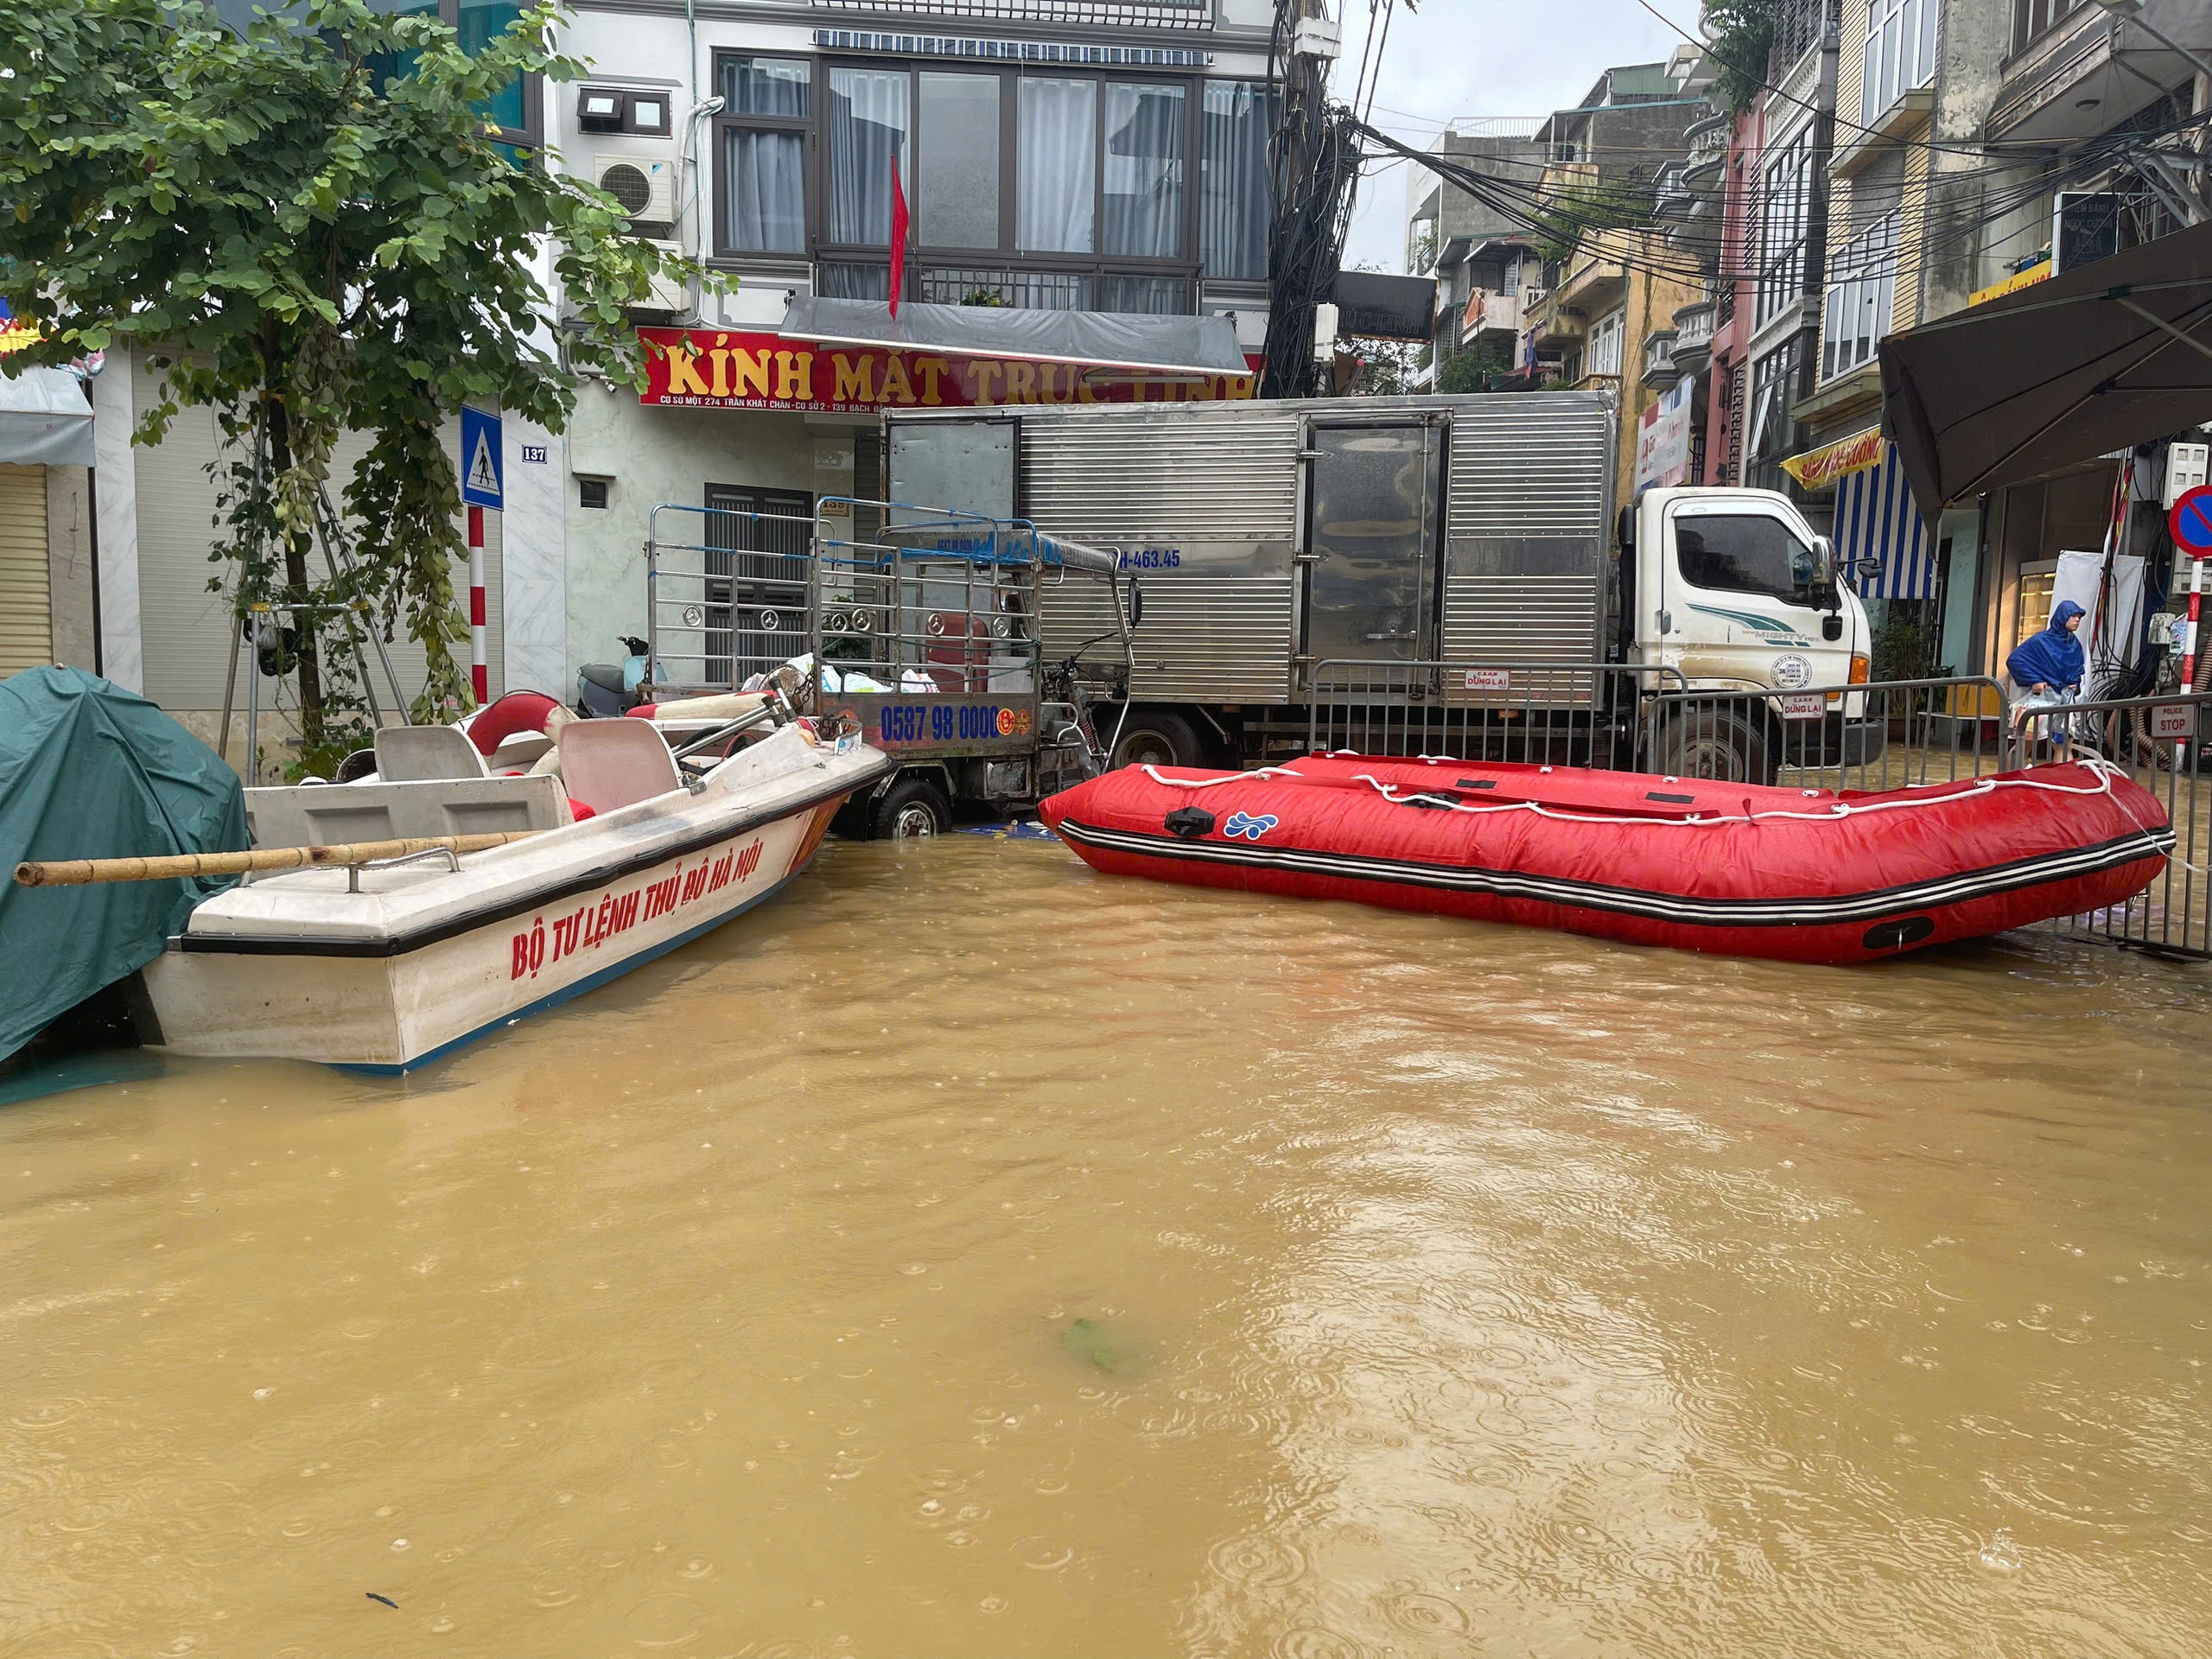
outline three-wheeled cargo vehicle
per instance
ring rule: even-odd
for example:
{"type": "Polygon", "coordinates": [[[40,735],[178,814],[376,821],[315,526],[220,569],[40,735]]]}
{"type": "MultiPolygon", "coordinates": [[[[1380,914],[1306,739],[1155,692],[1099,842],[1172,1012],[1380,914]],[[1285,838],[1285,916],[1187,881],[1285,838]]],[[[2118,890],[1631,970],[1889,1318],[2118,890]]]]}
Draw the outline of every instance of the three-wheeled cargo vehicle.
{"type": "Polygon", "coordinates": [[[900,766],[850,804],[838,826],[844,834],[903,836],[941,832],[959,806],[1002,815],[1028,810],[1042,798],[1096,773],[1114,736],[1093,728],[1092,707],[1125,708],[1131,664],[1123,600],[1138,602],[1113,553],[1043,534],[1027,522],[892,501],[823,498],[810,518],[664,503],[652,511],[646,550],[648,644],[657,697],[678,698],[749,689],[786,670],[799,708],[850,719],[868,743],[897,757],[900,766]],[[1091,634],[1066,636],[1047,655],[1038,619],[1055,607],[1099,621],[1091,634]]]}

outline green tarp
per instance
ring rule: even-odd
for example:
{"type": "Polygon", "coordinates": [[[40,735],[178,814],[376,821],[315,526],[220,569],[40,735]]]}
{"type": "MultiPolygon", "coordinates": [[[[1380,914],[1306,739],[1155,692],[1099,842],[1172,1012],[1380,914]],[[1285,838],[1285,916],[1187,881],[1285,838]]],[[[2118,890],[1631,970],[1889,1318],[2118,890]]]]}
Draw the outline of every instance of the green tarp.
{"type": "Polygon", "coordinates": [[[16,862],[245,849],[249,839],[240,779],[219,757],[151,702],[80,669],[41,666],[0,680],[0,1059],[17,1051],[55,1016],[155,958],[201,898],[226,887],[233,878],[23,889],[11,880],[16,862]]]}

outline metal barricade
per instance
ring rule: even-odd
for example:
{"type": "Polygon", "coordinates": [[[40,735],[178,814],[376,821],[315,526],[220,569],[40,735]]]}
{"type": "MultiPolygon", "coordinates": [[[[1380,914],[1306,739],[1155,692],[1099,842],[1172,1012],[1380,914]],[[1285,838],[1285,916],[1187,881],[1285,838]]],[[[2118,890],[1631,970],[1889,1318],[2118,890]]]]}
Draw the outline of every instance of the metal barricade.
{"type": "Polygon", "coordinates": [[[2007,721],[2007,762],[2015,768],[2094,753],[2156,797],[2176,832],[2176,845],[2164,872],[2149,888],[2121,906],[2056,920],[2047,926],[2060,936],[2120,944],[2164,956],[2201,959],[2212,957],[2212,694],[2165,693],[2135,698],[2084,701],[2054,709],[2015,708],[2007,721]]]}
{"type": "Polygon", "coordinates": [[[811,561],[807,555],[813,519],[729,507],[661,504],[652,509],[646,544],[647,638],[658,690],[664,695],[690,696],[732,691],[805,652],[811,561]]]}
{"type": "Polygon", "coordinates": [[[857,676],[872,691],[954,697],[978,696],[992,691],[1036,693],[1039,647],[1035,621],[1040,563],[1030,528],[950,510],[824,498],[811,528],[817,580],[809,633],[819,643],[821,686],[833,691],[847,675],[857,676]],[[862,505],[876,508],[879,528],[865,540],[850,528],[862,505]]]}
{"type": "Polygon", "coordinates": [[[1642,710],[1643,769],[1671,775],[1716,778],[1805,788],[1877,791],[1969,778],[2000,770],[2005,764],[2007,702],[1996,681],[1978,676],[1802,688],[1799,690],[1673,690],[1652,696],[1642,710]]]}
{"type": "Polygon", "coordinates": [[[1519,664],[1328,661],[1317,664],[1308,682],[1308,748],[1574,765],[1778,784],[1789,787],[1874,791],[1955,782],[2069,758],[2096,755],[2154,796],[2177,833],[2176,850],[2158,880],[2122,906],[2043,924],[2042,931],[2174,957],[2212,960],[2212,692],[2085,701],[2048,709],[2014,705],[1991,677],[1957,677],[1777,690],[1692,690],[1678,671],[1618,664],[1519,664]]]}
{"type": "Polygon", "coordinates": [[[1641,763],[1639,707],[1659,690],[1682,687],[1683,677],[1675,669],[1641,664],[1326,659],[1313,665],[1307,680],[1308,751],[1348,749],[1375,755],[1435,755],[1461,760],[1567,765],[1636,771],[1641,763]]]}

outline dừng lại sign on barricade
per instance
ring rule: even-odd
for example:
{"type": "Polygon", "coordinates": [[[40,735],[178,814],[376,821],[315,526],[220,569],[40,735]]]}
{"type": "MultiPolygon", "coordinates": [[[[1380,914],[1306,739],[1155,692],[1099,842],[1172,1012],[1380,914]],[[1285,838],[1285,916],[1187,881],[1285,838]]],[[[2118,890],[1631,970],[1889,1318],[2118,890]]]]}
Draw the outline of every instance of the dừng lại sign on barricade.
{"type": "Polygon", "coordinates": [[[894,408],[1188,402],[1251,399],[1257,394],[1257,361],[1243,375],[965,354],[953,352],[816,343],[776,334],[718,329],[640,328],[649,382],[639,401],[659,406],[855,412],[894,408]]]}

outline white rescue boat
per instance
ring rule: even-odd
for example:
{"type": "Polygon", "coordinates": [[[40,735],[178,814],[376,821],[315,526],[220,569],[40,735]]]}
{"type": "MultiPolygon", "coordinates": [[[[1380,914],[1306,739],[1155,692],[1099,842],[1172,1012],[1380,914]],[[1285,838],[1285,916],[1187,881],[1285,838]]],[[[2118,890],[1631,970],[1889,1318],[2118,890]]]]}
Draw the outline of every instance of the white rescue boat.
{"type": "Polygon", "coordinates": [[[561,773],[249,790],[247,800],[257,849],[531,830],[528,836],[484,851],[423,855],[370,866],[315,868],[260,877],[203,902],[143,976],[164,1047],[188,1055],[300,1058],[376,1072],[401,1072],[653,960],[769,899],[807,864],[846,797],[879,779],[893,761],[853,739],[819,738],[804,722],[784,726],[686,783],[664,736],[644,720],[576,721],[560,730],[561,773]]]}

